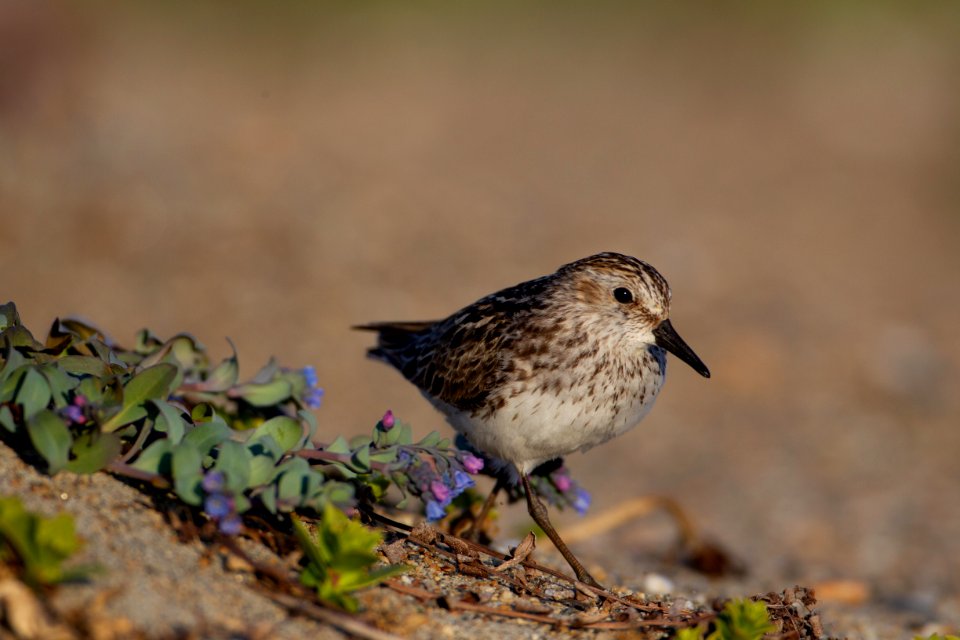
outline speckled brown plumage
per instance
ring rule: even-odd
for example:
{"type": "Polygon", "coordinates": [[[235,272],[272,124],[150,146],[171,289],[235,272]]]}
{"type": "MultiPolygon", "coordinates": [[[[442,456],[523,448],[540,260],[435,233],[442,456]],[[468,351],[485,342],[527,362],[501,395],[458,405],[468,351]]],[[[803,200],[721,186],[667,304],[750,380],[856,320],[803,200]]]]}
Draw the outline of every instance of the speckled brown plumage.
{"type": "MultiPolygon", "coordinates": [[[[666,365],[665,350],[675,354],[704,376],[710,376],[706,367],[673,329],[669,320],[670,290],[665,279],[648,263],[618,253],[602,253],[564,265],[554,273],[494,293],[437,322],[380,322],[356,328],[379,332],[378,344],[368,354],[395,367],[415,385],[475,447],[514,466],[521,479],[540,463],[579,450],[586,450],[628,430],[641,420],[651,406],[664,379],[666,365]]],[[[589,576],[550,529],[544,510],[540,510],[528,494],[530,511],[572,564],[580,577],[589,576]]]]}

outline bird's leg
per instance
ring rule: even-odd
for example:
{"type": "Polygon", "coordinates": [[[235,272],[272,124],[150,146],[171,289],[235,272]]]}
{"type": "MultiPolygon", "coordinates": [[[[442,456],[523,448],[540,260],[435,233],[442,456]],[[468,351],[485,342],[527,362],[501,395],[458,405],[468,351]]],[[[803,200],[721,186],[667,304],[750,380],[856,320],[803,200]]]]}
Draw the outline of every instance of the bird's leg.
{"type": "Polygon", "coordinates": [[[540,500],[532,489],[528,474],[521,474],[521,478],[528,505],[528,512],[534,520],[547,535],[574,571],[578,580],[582,582],[598,588],[602,588],[600,584],[594,579],[570,550],[558,534],[550,522],[546,506],[540,500]]]}
{"type": "Polygon", "coordinates": [[[463,533],[463,537],[470,540],[476,541],[477,538],[489,513],[493,506],[499,493],[505,485],[499,477],[483,505],[478,515],[474,517],[468,529],[463,533]]]}

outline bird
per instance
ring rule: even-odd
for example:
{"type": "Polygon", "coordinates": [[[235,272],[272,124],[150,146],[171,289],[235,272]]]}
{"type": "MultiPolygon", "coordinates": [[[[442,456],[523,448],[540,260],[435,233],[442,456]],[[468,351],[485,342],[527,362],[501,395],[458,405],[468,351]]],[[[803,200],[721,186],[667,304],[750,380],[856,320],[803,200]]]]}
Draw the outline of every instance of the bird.
{"type": "Polygon", "coordinates": [[[377,333],[377,345],[368,349],[368,356],[397,368],[474,448],[506,465],[524,490],[529,514],[563,555],[581,583],[600,586],[566,545],[549,520],[547,509],[531,486],[530,473],[542,463],[604,443],[636,426],[649,412],[664,382],[668,351],[707,379],[711,371],[675,330],[669,318],[671,291],[665,278],[649,263],[621,253],[603,252],[565,264],[550,274],[509,287],[484,297],[439,321],[376,322],[353,327],[377,333]]]}

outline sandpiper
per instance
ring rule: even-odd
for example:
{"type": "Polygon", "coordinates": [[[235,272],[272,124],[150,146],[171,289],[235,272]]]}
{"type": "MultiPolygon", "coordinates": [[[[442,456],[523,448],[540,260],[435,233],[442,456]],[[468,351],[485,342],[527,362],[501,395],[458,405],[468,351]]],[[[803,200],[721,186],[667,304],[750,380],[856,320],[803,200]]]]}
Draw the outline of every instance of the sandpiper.
{"type": "Polygon", "coordinates": [[[635,426],[649,411],[664,380],[668,350],[706,378],[710,376],[708,368],[676,332],[668,318],[671,295],[667,282],[650,264],[629,256],[607,251],[561,266],[556,272],[488,295],[440,321],[376,323],[355,327],[378,332],[378,343],[368,354],[395,367],[421,392],[476,449],[511,465],[523,487],[530,514],[557,547],[582,582],[599,586],[562,540],[549,521],[546,508],[530,486],[529,473],[541,463],[603,443],[635,426]]]}

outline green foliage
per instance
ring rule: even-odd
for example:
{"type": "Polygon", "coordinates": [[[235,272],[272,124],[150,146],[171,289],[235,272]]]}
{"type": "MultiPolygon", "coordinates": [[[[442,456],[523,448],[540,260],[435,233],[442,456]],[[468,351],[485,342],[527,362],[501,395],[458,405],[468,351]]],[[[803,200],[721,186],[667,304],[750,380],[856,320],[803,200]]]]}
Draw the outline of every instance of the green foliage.
{"type": "MultiPolygon", "coordinates": [[[[309,409],[318,407],[321,395],[313,368],[285,369],[271,360],[248,381],[240,381],[237,353],[214,365],[203,346],[192,336],[182,333],[164,341],[145,329],[138,334],[132,350],[117,346],[96,328],[75,320],[56,320],[42,343],[23,326],[13,303],[0,305],[0,435],[52,474],[61,472],[90,473],[105,469],[171,489],[184,503],[202,509],[227,536],[242,531],[241,515],[253,507],[273,513],[306,510],[324,514],[315,544],[297,520],[297,534],[311,559],[303,579],[325,600],[349,610],[357,606],[350,593],[398,572],[398,568],[371,569],[380,536],[347,519],[336,505],[384,501],[391,486],[399,490],[401,507],[410,494],[419,497],[441,516],[450,501],[474,483],[464,469],[483,466],[479,460],[453,448],[435,432],[415,443],[410,426],[396,422],[389,412],[368,437],[338,438],[326,448],[312,442],[318,423],[309,409]]],[[[46,546],[23,546],[33,538],[20,536],[14,549],[37,582],[49,582],[62,578],[46,546]]]]}
{"type": "Polygon", "coordinates": [[[950,634],[944,635],[934,633],[924,638],[920,636],[915,636],[915,640],[960,640],[960,636],[950,634]]]}
{"type": "Polygon", "coordinates": [[[713,630],[709,632],[701,626],[679,630],[676,636],[678,640],[760,640],[766,634],[776,631],[776,626],[771,622],[765,603],[744,599],[728,601],[712,624],[713,630]]]}
{"type": "Polygon", "coordinates": [[[60,514],[51,518],[45,518],[26,510],[17,497],[2,497],[0,501],[0,562],[16,567],[26,582],[34,586],[49,585],[86,576],[92,570],[88,567],[63,568],[63,563],[80,548],[81,542],[75,533],[73,517],[67,514],[60,514]]]}
{"type": "Polygon", "coordinates": [[[44,343],[38,342],[22,324],[13,303],[0,306],[0,426],[20,443],[29,445],[52,475],[64,470],[86,474],[107,468],[123,474],[120,458],[135,470],[168,482],[180,498],[192,506],[203,503],[202,479],[212,468],[224,473],[242,511],[250,506],[250,498],[258,498],[271,511],[301,507],[320,508],[330,499],[347,504],[353,499],[354,485],[330,478],[316,466],[296,457],[300,450],[313,447],[310,441],[316,429],[315,419],[306,409],[313,388],[302,370],[284,370],[271,361],[249,382],[238,384],[239,367],[236,352],[213,367],[201,343],[184,333],[163,342],[148,330],[141,331],[132,350],[113,345],[98,329],[74,320],[55,321],[44,343]]]}
{"type": "Polygon", "coordinates": [[[375,584],[387,578],[407,570],[406,566],[398,565],[373,568],[378,560],[375,550],[381,539],[381,534],[351,520],[341,510],[327,504],[315,535],[311,535],[304,523],[294,515],[293,522],[296,535],[304,551],[307,563],[301,575],[301,583],[315,589],[320,600],[351,612],[358,610],[358,602],[351,594],[355,591],[375,584]]]}

